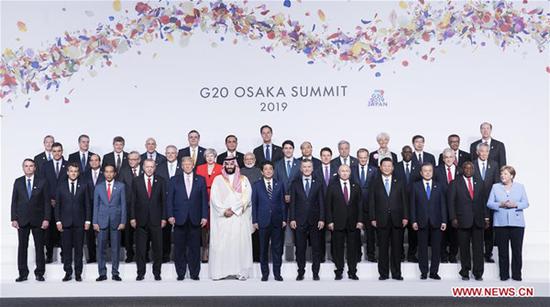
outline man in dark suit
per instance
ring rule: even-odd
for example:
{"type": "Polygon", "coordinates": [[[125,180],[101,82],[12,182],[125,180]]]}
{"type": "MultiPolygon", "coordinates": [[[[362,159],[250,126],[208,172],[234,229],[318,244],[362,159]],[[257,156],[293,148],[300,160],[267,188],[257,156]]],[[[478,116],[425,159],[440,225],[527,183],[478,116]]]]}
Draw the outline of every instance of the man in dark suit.
{"type": "Polygon", "coordinates": [[[488,159],[497,162],[498,169],[506,164],[506,154],[505,145],[501,142],[492,138],[491,134],[492,132],[492,124],[485,122],[480,125],[480,130],[482,138],[472,143],[470,147],[471,160],[473,161],[478,158],[477,151],[477,147],[479,143],[486,143],[489,147],[489,154],[488,159]]]}
{"type": "Polygon", "coordinates": [[[313,170],[318,169],[321,165],[321,161],[313,156],[313,151],[312,144],[308,141],[304,141],[301,145],[300,147],[302,155],[298,160],[300,161],[305,160],[311,160],[313,164],[313,170]]]}
{"type": "Polygon", "coordinates": [[[90,166],[89,165],[89,159],[94,153],[89,151],[89,144],[90,140],[89,135],[83,134],[78,137],[79,150],[75,152],[70,154],[68,160],[69,163],[79,163],[79,174],[83,175],[82,174],[89,170],[90,166]]]}
{"type": "Polygon", "coordinates": [[[65,275],[62,281],[68,281],[72,279],[73,267],[72,269],[73,255],[74,250],[74,272],[76,281],[82,281],[82,276],[83,264],[82,260],[83,256],[84,231],[90,229],[91,219],[91,206],[88,185],[80,177],[79,162],[68,163],[67,172],[67,181],[61,181],[57,187],[56,196],[55,217],[57,230],[61,232],[62,248],[64,252],[63,261],[63,267],[65,275]]]}
{"type": "Polygon", "coordinates": [[[51,135],[46,135],[43,140],[44,150],[44,151],[38,154],[34,157],[34,160],[36,165],[35,172],[36,174],[40,174],[40,169],[43,164],[48,161],[52,159],[51,147],[55,141],[54,137],[51,135]]]}
{"type": "Polygon", "coordinates": [[[473,163],[468,161],[463,164],[462,169],[463,175],[452,182],[449,187],[448,196],[448,201],[449,217],[454,228],[458,228],[458,235],[460,250],[460,255],[461,269],[459,273],[463,280],[469,280],[469,273],[472,268],[472,264],[471,260],[473,255],[473,274],[476,280],[481,281],[484,269],[483,254],[483,234],[484,228],[489,228],[489,217],[486,205],[483,201],[483,185],[478,178],[474,177],[474,167],[473,163]],[[472,254],[470,254],[470,243],[472,247],[472,254]]]}
{"type": "Polygon", "coordinates": [[[155,160],[151,159],[146,159],[143,163],[144,175],[133,178],[131,194],[131,204],[129,212],[131,227],[135,229],[137,275],[136,280],[143,281],[146,270],[146,254],[148,241],[149,237],[152,243],[153,259],[153,272],[155,280],[161,280],[162,250],[162,230],[166,225],[166,213],[165,206],[167,194],[166,188],[165,179],[159,176],[154,176],[155,168],[155,160]]]}
{"type": "Polygon", "coordinates": [[[178,281],[184,280],[187,268],[189,266],[189,272],[192,280],[199,280],[200,266],[201,227],[206,227],[208,214],[208,199],[205,179],[193,173],[193,169],[194,165],[191,157],[183,157],[181,164],[183,170],[183,174],[171,178],[168,191],[167,206],[167,215],[169,224],[174,225],[174,237],[175,265],[178,281]]]}
{"type": "Polygon", "coordinates": [[[157,149],[157,144],[155,139],[151,137],[149,137],[148,139],[147,137],[145,144],[146,152],[145,152],[140,156],[142,163],[147,159],[151,159],[155,161],[155,164],[157,168],[158,166],[166,161],[166,157],[163,155],[157,152],[156,147],[157,149]]]}
{"type": "Polygon", "coordinates": [[[371,225],[377,229],[379,249],[378,266],[379,275],[379,280],[385,280],[389,278],[389,273],[391,268],[392,279],[399,280],[403,280],[401,272],[400,261],[403,245],[403,233],[402,229],[407,226],[409,217],[409,206],[406,197],[406,187],[403,181],[397,178],[393,173],[393,162],[391,158],[383,158],[380,164],[380,176],[374,179],[369,188],[369,217],[371,225]],[[391,245],[391,255],[389,251],[391,245]]]}
{"type": "MultiPolygon", "coordinates": [[[[323,199],[325,199],[327,190],[330,183],[338,178],[337,169],[334,169],[331,164],[332,156],[332,150],[328,147],[324,147],[320,150],[320,154],[321,166],[314,170],[313,177],[317,179],[322,181],[323,187],[323,199]]],[[[327,227],[325,227],[320,230],[321,243],[320,246],[320,253],[321,255],[320,262],[324,264],[326,255],[327,241],[330,242],[330,240],[327,240],[327,227]]]]}
{"type": "Polygon", "coordinates": [[[47,181],[39,176],[35,176],[35,162],[30,159],[25,159],[22,164],[24,176],[17,178],[14,183],[13,187],[11,207],[11,224],[18,232],[18,254],[17,259],[19,275],[15,282],[21,282],[27,280],[29,270],[27,262],[29,234],[32,232],[35,249],[35,258],[36,268],[34,272],[37,281],[44,281],[45,266],[44,247],[44,231],[48,228],[51,215],[50,193],[48,191],[47,181]]]}
{"type": "Polygon", "coordinates": [[[124,166],[128,165],[128,161],[127,159],[128,153],[124,151],[125,142],[124,138],[120,136],[113,137],[113,152],[108,153],[103,156],[103,160],[102,169],[108,164],[116,166],[116,173],[120,175],[120,169],[124,166]]]}
{"type": "MultiPolygon", "coordinates": [[[[63,145],[57,142],[52,145],[52,159],[42,165],[40,177],[45,178],[48,183],[48,187],[49,197],[52,209],[50,212],[51,215],[49,220],[55,220],[54,212],[53,208],[56,206],[55,195],[57,189],[58,183],[66,181],[67,176],[66,169],[68,163],[63,156],[63,145]]],[[[46,255],[46,263],[53,263],[53,251],[54,247],[60,246],[60,235],[56,227],[49,227],[45,233],[46,255]]]]}
{"type": "Polygon", "coordinates": [[[225,139],[225,143],[227,151],[222,153],[221,154],[217,156],[216,163],[222,165],[223,165],[223,162],[228,156],[235,157],[240,168],[242,169],[244,166],[244,154],[240,152],[237,151],[238,140],[236,136],[234,135],[228,135],[225,139]]]}
{"type": "MultiPolygon", "coordinates": [[[[465,151],[460,150],[460,137],[456,134],[452,134],[448,136],[448,144],[453,151],[454,157],[455,155],[455,160],[454,164],[459,168],[461,167],[463,163],[467,161],[471,161],[471,157],[470,154],[465,151]]],[[[443,164],[443,153],[439,155],[439,159],[438,164],[439,165],[443,164]]]]}
{"type": "MultiPolygon", "coordinates": [[[[482,202],[486,204],[489,198],[489,195],[492,188],[493,184],[500,182],[500,171],[497,162],[489,159],[489,145],[480,142],[477,147],[477,152],[478,158],[473,161],[474,167],[474,176],[481,179],[484,193],[482,202]]],[[[489,227],[484,230],[484,257],[486,262],[491,263],[495,262],[492,257],[493,253],[492,254],[494,243],[494,236],[492,224],[493,224],[493,215],[490,209],[487,210],[490,210],[489,219],[489,227]]]]}
{"type": "MultiPolygon", "coordinates": [[[[446,203],[448,204],[448,188],[451,183],[452,182],[461,175],[461,168],[455,164],[456,155],[454,150],[450,148],[445,148],[442,154],[443,158],[442,162],[435,168],[434,178],[436,182],[440,187],[445,196],[446,203]]],[[[442,235],[441,258],[441,263],[445,263],[449,262],[453,263],[457,263],[458,245],[458,238],[457,229],[453,227],[446,227],[442,235]]],[[[450,226],[450,219],[445,222],[450,226]]]]}
{"type": "Polygon", "coordinates": [[[332,246],[333,260],[336,266],[335,275],[335,280],[341,280],[344,266],[344,252],[345,248],[348,267],[348,277],[353,280],[358,280],[357,271],[356,267],[358,262],[357,255],[356,231],[363,228],[363,213],[361,197],[361,190],[359,186],[350,181],[351,169],[347,164],[342,164],[338,170],[338,175],[339,179],[335,180],[329,186],[326,195],[326,221],[328,229],[332,232],[332,246]]]}
{"type": "MultiPolygon", "coordinates": [[[[397,164],[394,170],[393,175],[405,185],[406,198],[410,199],[410,193],[413,183],[421,179],[420,172],[420,167],[412,160],[414,155],[412,148],[407,145],[402,148],[401,156],[402,154],[402,161],[397,164]]],[[[419,262],[416,256],[417,250],[417,233],[412,229],[412,225],[408,222],[407,227],[403,228],[403,232],[402,239],[404,244],[404,232],[407,231],[407,239],[408,243],[407,260],[410,262],[419,262]]],[[[405,252],[403,246],[401,258],[401,262],[405,260],[405,252]]]]}
{"type": "MultiPolygon", "coordinates": [[[[93,198],[96,185],[106,180],[101,169],[101,157],[97,154],[92,154],[89,158],[90,169],[81,176],[83,181],[88,185],[88,187],[90,198],[90,204],[93,204],[93,198]]],[[[91,226],[89,230],[85,230],[86,236],[86,243],[88,252],[87,259],[86,263],[94,263],[97,261],[96,254],[96,240],[97,234],[91,226]]],[[[91,218],[93,221],[93,209],[91,213],[92,214],[91,218]]]]}
{"type": "MultiPolygon", "coordinates": [[[[117,179],[124,183],[126,195],[127,208],[127,212],[130,212],[131,200],[131,194],[133,182],[135,177],[143,176],[143,169],[141,166],[141,158],[139,152],[133,151],[128,154],[128,165],[121,168],[117,179]]],[[[126,226],[122,232],[122,243],[126,251],[126,257],[125,262],[129,263],[134,261],[135,252],[134,251],[135,231],[134,227],[130,227],[130,220],[128,215],[128,219],[126,222],[126,226]]]]}
{"type": "Polygon", "coordinates": [[[116,281],[121,281],[119,274],[120,231],[124,229],[127,219],[127,209],[126,195],[124,183],[115,180],[116,172],[116,166],[108,164],[103,167],[103,173],[106,180],[96,185],[94,193],[93,212],[92,216],[94,230],[99,233],[98,238],[98,246],[97,250],[98,258],[98,268],[99,276],[95,281],[102,281],[107,280],[107,272],[105,255],[106,253],[108,240],[110,241],[111,249],[112,279],[116,281]]]}
{"type": "MultiPolygon", "coordinates": [[[[357,156],[358,162],[356,166],[352,167],[351,180],[361,188],[363,213],[364,216],[363,221],[368,220],[368,186],[376,176],[378,172],[378,166],[372,166],[369,162],[369,154],[368,150],[364,148],[360,148],[357,152],[357,156]]],[[[376,251],[375,238],[375,230],[369,222],[365,226],[367,258],[369,262],[376,262],[375,249],[376,251]]],[[[362,258],[362,244],[361,231],[357,230],[358,256],[360,262],[362,258]]]]}
{"type": "Polygon", "coordinates": [[[252,195],[251,199],[252,205],[252,221],[254,229],[259,230],[260,252],[260,263],[262,276],[261,281],[267,281],[269,274],[269,267],[268,263],[269,257],[269,250],[271,250],[271,257],[273,265],[273,273],[276,281],[284,281],[281,275],[282,253],[284,234],[287,218],[287,207],[284,201],[284,185],[273,178],[274,172],[273,162],[269,161],[264,161],[261,167],[262,175],[262,179],[255,182],[252,187],[252,195]]]}
{"type": "Polygon", "coordinates": [[[255,148],[253,152],[256,158],[256,165],[259,167],[265,160],[275,162],[282,158],[283,158],[282,148],[272,143],[272,136],[273,132],[271,127],[268,125],[263,125],[260,129],[261,136],[263,141],[263,144],[255,148]]]}
{"type": "Polygon", "coordinates": [[[200,138],[200,133],[196,130],[191,130],[188,134],[188,140],[189,146],[179,150],[177,159],[180,164],[183,157],[187,156],[191,157],[194,164],[194,166],[200,165],[206,163],[205,157],[204,156],[205,148],[199,146],[200,138]]]}
{"type": "Polygon", "coordinates": [[[428,276],[428,270],[430,279],[441,280],[438,274],[440,259],[441,237],[447,226],[447,214],[446,197],[443,190],[435,180],[432,180],[434,167],[431,163],[425,162],[421,167],[421,172],[422,180],[415,182],[413,185],[410,197],[410,215],[413,229],[418,232],[419,249],[418,250],[419,266],[421,273],[421,279],[425,280],[428,276]],[[428,268],[428,246],[431,245],[431,262],[428,268]]]}
{"type": "MultiPolygon", "coordinates": [[[[168,185],[172,177],[181,175],[183,172],[177,160],[177,156],[178,150],[176,146],[172,145],[168,145],[165,150],[166,160],[161,164],[159,164],[155,171],[155,175],[157,175],[165,179],[166,187],[166,191],[168,191],[168,185]]],[[[163,239],[162,243],[163,253],[163,263],[166,263],[170,261],[171,254],[172,238],[172,225],[168,225],[162,229],[162,233],[163,239]]]]}
{"type": "Polygon", "coordinates": [[[313,161],[305,159],[301,161],[301,179],[299,176],[291,185],[291,190],[290,194],[291,198],[289,214],[290,227],[294,230],[296,241],[296,256],[298,268],[298,275],[296,280],[300,281],[304,279],[306,260],[306,253],[308,238],[312,249],[312,264],[313,280],[320,280],[319,275],[321,256],[321,250],[320,246],[324,241],[320,231],[325,227],[325,212],[323,186],[322,180],[317,179],[312,176],[313,172],[313,161]]]}
{"type": "MultiPolygon", "coordinates": [[[[275,180],[283,185],[284,197],[284,201],[287,206],[290,202],[290,185],[292,181],[300,175],[300,161],[293,157],[294,148],[294,144],[291,140],[287,140],[282,143],[283,158],[274,163],[275,167],[275,180]]],[[[294,238],[291,229],[287,228],[285,231],[284,240],[285,261],[290,261],[294,260],[294,238]]],[[[288,206],[284,209],[287,211],[286,215],[288,215],[288,206]]]]}
{"type": "Polygon", "coordinates": [[[341,140],[338,144],[338,146],[339,156],[335,158],[331,161],[332,167],[338,170],[340,166],[344,164],[350,166],[350,168],[356,165],[357,164],[357,160],[354,156],[350,156],[350,144],[349,142],[345,140],[341,140]]]}

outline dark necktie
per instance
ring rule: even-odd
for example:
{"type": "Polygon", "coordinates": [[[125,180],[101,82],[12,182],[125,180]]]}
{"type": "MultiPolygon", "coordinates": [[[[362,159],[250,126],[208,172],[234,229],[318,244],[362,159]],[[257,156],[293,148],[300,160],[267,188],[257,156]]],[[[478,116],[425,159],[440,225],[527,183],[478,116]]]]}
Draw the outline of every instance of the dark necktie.
{"type": "Polygon", "coordinates": [[[56,166],[55,170],[56,174],[56,178],[60,177],[59,176],[60,169],[59,168],[59,162],[56,162],[56,166]]]}
{"type": "Polygon", "coordinates": [[[71,182],[71,191],[70,191],[73,196],[75,195],[75,183],[73,182],[71,182]]]}
{"type": "Polygon", "coordinates": [[[291,161],[289,160],[287,160],[286,166],[287,178],[290,178],[291,169],[292,165],[291,167],[291,161]]]}
{"type": "Polygon", "coordinates": [[[121,161],[120,154],[117,154],[116,165],[116,169],[119,170],[121,165],[121,161]]]}
{"type": "Polygon", "coordinates": [[[409,163],[405,163],[406,168],[405,171],[406,182],[408,183],[409,181],[410,176],[410,172],[409,163]]]}
{"type": "Polygon", "coordinates": [[[82,153],[81,163],[82,171],[85,169],[86,165],[86,157],[84,153],[82,153]]]}
{"type": "Polygon", "coordinates": [[[423,163],[422,155],[420,152],[419,156],[419,160],[418,158],[419,161],[419,164],[422,165],[423,163]]]}
{"type": "Polygon", "coordinates": [[[272,194],[273,190],[271,185],[271,181],[268,181],[267,184],[267,191],[269,199],[272,200],[272,194]]]}
{"type": "Polygon", "coordinates": [[[309,178],[304,179],[306,180],[305,187],[305,191],[306,197],[308,197],[310,192],[310,183],[309,178]]]}
{"type": "Polygon", "coordinates": [[[344,195],[344,199],[347,205],[349,202],[349,193],[347,185],[347,182],[344,182],[344,186],[343,191],[344,195]]]}
{"type": "Polygon", "coordinates": [[[137,175],[137,173],[136,168],[133,168],[133,176],[136,177],[137,175]]]}
{"type": "Polygon", "coordinates": [[[327,186],[328,186],[330,178],[329,175],[329,166],[325,166],[324,179],[326,187],[327,186]]]}
{"type": "Polygon", "coordinates": [[[268,144],[266,145],[265,154],[265,158],[267,161],[271,161],[271,154],[269,149],[270,145],[268,144]]]}
{"type": "Polygon", "coordinates": [[[27,179],[27,194],[29,199],[31,198],[32,192],[32,188],[31,179],[27,179]]]}

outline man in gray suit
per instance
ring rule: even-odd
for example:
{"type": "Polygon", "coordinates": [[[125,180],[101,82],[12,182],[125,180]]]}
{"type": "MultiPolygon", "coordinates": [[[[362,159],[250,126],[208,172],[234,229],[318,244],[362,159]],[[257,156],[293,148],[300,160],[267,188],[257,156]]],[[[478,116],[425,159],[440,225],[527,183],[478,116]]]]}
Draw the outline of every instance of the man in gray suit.
{"type": "Polygon", "coordinates": [[[127,217],[125,188],[124,183],[114,180],[116,173],[115,165],[105,164],[103,172],[106,181],[97,185],[94,192],[93,223],[94,230],[99,232],[97,252],[99,277],[95,281],[103,281],[107,279],[107,273],[105,257],[107,246],[107,240],[110,238],[112,259],[112,279],[116,281],[121,281],[118,269],[119,265],[120,243],[120,231],[124,229],[127,217]]]}

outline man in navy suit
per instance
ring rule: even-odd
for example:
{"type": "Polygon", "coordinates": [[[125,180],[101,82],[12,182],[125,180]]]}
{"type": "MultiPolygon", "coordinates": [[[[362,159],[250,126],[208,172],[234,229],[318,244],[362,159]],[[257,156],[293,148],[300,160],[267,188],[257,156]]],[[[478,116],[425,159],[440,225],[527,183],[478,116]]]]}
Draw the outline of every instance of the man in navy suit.
{"type": "Polygon", "coordinates": [[[339,179],[333,181],[329,186],[326,195],[326,221],[328,229],[332,232],[332,246],[333,260],[336,266],[335,275],[335,280],[340,280],[343,278],[344,259],[344,252],[345,248],[348,268],[348,277],[353,280],[358,280],[357,271],[357,254],[356,231],[363,228],[363,213],[360,187],[350,181],[351,169],[347,164],[342,164],[338,170],[338,175],[339,179]]]}
{"type": "Polygon", "coordinates": [[[83,268],[83,264],[82,260],[83,256],[84,231],[90,229],[91,219],[91,206],[88,185],[80,177],[79,162],[68,163],[67,172],[67,181],[63,181],[57,186],[56,197],[55,218],[57,230],[61,232],[62,246],[64,252],[63,263],[63,267],[65,275],[62,281],[68,281],[72,279],[73,267],[72,269],[73,255],[74,250],[74,272],[76,281],[82,281],[81,275],[83,268]]]}
{"type": "Polygon", "coordinates": [[[183,157],[187,156],[191,157],[194,164],[194,166],[200,165],[206,163],[205,157],[204,156],[205,148],[199,146],[200,138],[200,133],[196,130],[191,130],[188,134],[188,140],[189,146],[184,148],[180,149],[178,153],[178,159],[177,157],[178,162],[181,162],[183,157]]]}
{"type": "Polygon", "coordinates": [[[231,134],[225,137],[225,143],[227,151],[224,152],[217,156],[216,161],[217,164],[223,165],[223,161],[228,157],[236,157],[237,162],[239,166],[240,169],[244,168],[244,154],[240,152],[237,151],[238,140],[236,136],[231,134]]]}
{"type": "Polygon", "coordinates": [[[98,255],[98,266],[99,276],[95,281],[102,281],[107,280],[107,272],[105,255],[107,248],[107,241],[110,240],[111,250],[112,274],[112,279],[116,281],[121,281],[118,270],[119,266],[120,242],[120,231],[124,229],[127,220],[126,199],[126,195],[124,183],[115,180],[116,172],[116,166],[108,164],[103,167],[103,173],[106,180],[97,184],[94,192],[93,213],[93,226],[95,231],[99,232],[97,253],[98,255]]]}
{"type": "MultiPolygon", "coordinates": [[[[313,177],[317,179],[322,181],[323,187],[323,199],[326,195],[326,192],[330,183],[338,178],[337,169],[334,169],[331,164],[332,156],[332,150],[328,147],[323,147],[320,151],[320,155],[321,165],[316,169],[314,169],[313,177]]],[[[327,244],[329,244],[327,238],[326,232],[327,227],[322,228],[320,231],[321,242],[320,247],[320,256],[321,254],[320,262],[323,263],[325,262],[327,244]]]]}
{"type": "Polygon", "coordinates": [[[302,155],[298,160],[300,161],[305,160],[311,160],[313,164],[313,170],[318,169],[321,165],[321,161],[313,156],[313,150],[311,142],[307,141],[304,141],[300,146],[301,151],[302,155]]]}
{"type": "Polygon", "coordinates": [[[19,275],[15,282],[21,282],[26,280],[29,273],[27,262],[29,234],[32,232],[35,249],[36,265],[35,274],[37,281],[44,281],[45,266],[44,249],[44,232],[49,226],[51,212],[50,195],[48,191],[47,181],[39,176],[35,176],[35,162],[30,159],[25,159],[22,164],[24,176],[18,178],[14,181],[11,206],[11,225],[18,231],[18,254],[17,259],[19,275]]]}
{"type": "Polygon", "coordinates": [[[332,166],[337,170],[339,169],[340,165],[344,164],[349,166],[352,167],[357,164],[357,159],[354,157],[350,155],[350,144],[349,142],[345,140],[341,140],[338,144],[338,146],[339,156],[335,158],[331,161],[332,166]]]}
{"type": "Polygon", "coordinates": [[[38,154],[34,157],[34,160],[36,165],[35,172],[36,174],[40,174],[40,169],[43,164],[48,161],[52,159],[51,147],[55,141],[54,137],[51,135],[46,135],[43,140],[44,150],[44,151],[38,154]]]}
{"type": "MultiPolygon", "coordinates": [[[[469,153],[464,151],[460,150],[460,137],[456,134],[452,134],[448,136],[448,143],[449,147],[453,150],[453,153],[455,157],[455,161],[454,164],[460,168],[464,162],[469,161],[471,161],[471,157],[469,153]]],[[[439,159],[438,164],[439,165],[443,164],[443,153],[439,155],[439,159]]]]}
{"type": "MultiPolygon", "coordinates": [[[[363,213],[365,217],[368,217],[368,187],[370,183],[375,177],[378,171],[378,166],[369,165],[369,154],[368,150],[364,148],[360,148],[357,152],[357,156],[358,162],[356,166],[352,167],[351,171],[351,179],[353,182],[361,187],[363,207],[363,213]]],[[[375,249],[376,249],[375,240],[375,230],[370,223],[367,223],[365,232],[366,238],[367,259],[371,262],[376,262],[375,249]]],[[[359,262],[362,258],[362,243],[361,232],[360,229],[357,233],[358,252],[359,262]]]]}
{"type": "Polygon", "coordinates": [[[253,152],[256,158],[256,165],[259,167],[263,161],[270,161],[275,162],[283,157],[282,148],[272,143],[272,137],[273,133],[272,128],[268,125],[263,125],[260,129],[261,136],[263,141],[263,144],[255,148],[253,152]]]}
{"type": "MultiPolygon", "coordinates": [[[[489,145],[485,143],[479,143],[477,147],[477,153],[478,157],[474,160],[474,176],[481,179],[483,186],[484,195],[483,196],[483,202],[487,203],[493,184],[500,182],[500,171],[497,162],[489,159],[489,145]]],[[[489,227],[484,232],[484,254],[485,262],[492,263],[496,262],[492,257],[493,253],[492,253],[494,244],[493,221],[493,215],[490,209],[487,210],[490,210],[489,219],[489,227]]]]}
{"type": "MultiPolygon", "coordinates": [[[[101,157],[97,154],[92,154],[89,158],[90,169],[84,173],[81,177],[83,182],[85,182],[88,186],[90,200],[90,204],[91,204],[93,208],[93,199],[96,185],[104,181],[105,178],[101,169],[101,157]]],[[[96,237],[97,235],[92,226],[89,229],[85,231],[86,235],[86,243],[88,252],[87,259],[86,263],[94,263],[97,261],[96,254],[96,237]]],[[[93,221],[93,210],[92,208],[90,217],[93,221]]]]}
{"type": "Polygon", "coordinates": [[[410,198],[410,217],[413,229],[418,232],[418,250],[419,266],[421,273],[421,279],[425,280],[428,276],[428,270],[430,279],[440,280],[438,273],[440,259],[441,237],[447,226],[447,210],[445,193],[438,183],[433,178],[433,165],[427,161],[421,167],[421,172],[422,180],[415,182],[412,188],[410,198]],[[431,245],[431,263],[428,268],[428,245],[431,245]]]}
{"type": "MultiPolygon", "coordinates": [[[[283,158],[275,162],[275,179],[283,185],[284,197],[284,201],[287,206],[290,202],[290,185],[292,181],[299,176],[300,170],[300,161],[293,157],[294,148],[294,144],[291,140],[287,140],[282,143],[283,158]]],[[[284,241],[285,251],[285,258],[288,262],[294,260],[294,240],[291,229],[288,227],[285,231],[284,241]]],[[[288,207],[284,210],[288,211],[288,207]]]]}
{"type": "MultiPolygon", "coordinates": [[[[412,159],[413,163],[419,167],[425,163],[423,162],[426,162],[431,163],[435,168],[436,164],[435,157],[431,154],[427,152],[424,151],[425,141],[424,137],[421,135],[416,135],[412,137],[412,142],[414,149],[414,153],[412,159]]],[[[417,178],[418,181],[421,178],[417,178]]]]}
{"type": "Polygon", "coordinates": [[[313,161],[305,159],[301,161],[301,177],[298,177],[291,185],[291,200],[289,214],[290,227],[293,229],[296,237],[296,256],[298,267],[298,275],[296,280],[300,281],[304,279],[306,260],[306,253],[308,238],[312,249],[312,264],[313,280],[319,280],[320,260],[321,260],[320,245],[325,241],[321,237],[321,231],[325,225],[325,212],[323,186],[322,180],[318,180],[312,176],[313,172],[313,161]]]}
{"type": "Polygon", "coordinates": [[[108,164],[116,166],[116,175],[120,174],[120,169],[124,166],[128,166],[128,153],[124,151],[125,142],[124,138],[120,136],[113,137],[113,151],[103,156],[103,160],[102,168],[108,164]]]}
{"type": "Polygon", "coordinates": [[[381,160],[380,165],[380,176],[374,179],[369,188],[369,218],[372,226],[377,229],[379,249],[378,270],[380,275],[378,280],[385,280],[389,278],[390,269],[393,280],[402,280],[400,257],[401,257],[403,245],[403,229],[407,226],[409,218],[409,205],[406,196],[406,187],[403,181],[393,175],[393,160],[388,157],[381,160]]]}
{"type": "MultiPolygon", "coordinates": [[[[55,195],[57,189],[58,183],[66,181],[67,175],[66,168],[68,163],[63,156],[63,145],[57,142],[52,145],[52,159],[42,165],[40,177],[45,178],[48,183],[49,198],[52,207],[50,220],[55,220],[54,212],[53,208],[56,206],[55,195]]],[[[46,253],[46,263],[53,263],[53,248],[60,245],[60,236],[56,227],[49,227],[46,231],[45,235],[46,253]]]]}
{"type": "Polygon", "coordinates": [[[491,135],[492,131],[492,124],[485,122],[480,125],[480,130],[482,138],[472,143],[470,147],[471,160],[474,161],[478,156],[477,151],[477,147],[479,143],[486,143],[489,147],[489,155],[488,159],[496,162],[499,169],[506,164],[506,154],[505,145],[501,142],[495,139],[493,139],[491,135]]]}
{"type": "Polygon", "coordinates": [[[145,144],[146,152],[145,152],[140,156],[142,163],[147,159],[151,159],[155,161],[156,168],[157,167],[165,161],[166,161],[166,157],[163,155],[157,152],[156,147],[157,149],[157,144],[155,139],[151,137],[149,137],[148,139],[147,137],[145,144]]]}
{"type": "Polygon", "coordinates": [[[483,185],[478,178],[474,176],[474,168],[473,163],[468,161],[463,164],[462,169],[463,175],[456,179],[450,184],[448,194],[448,201],[449,217],[454,228],[458,228],[458,235],[460,250],[460,255],[461,269],[459,273],[463,280],[469,280],[469,273],[471,269],[476,280],[481,281],[484,269],[483,252],[483,230],[489,227],[489,213],[486,204],[483,200],[483,185]],[[472,248],[472,254],[470,254],[470,244],[472,248]],[[473,271],[472,268],[472,255],[473,257],[473,271]]]}
{"type": "Polygon", "coordinates": [[[191,157],[186,156],[182,158],[182,164],[183,174],[172,177],[169,184],[167,202],[167,215],[169,224],[174,225],[174,237],[175,265],[178,281],[184,280],[187,268],[188,266],[191,280],[199,280],[200,266],[201,227],[207,226],[208,208],[208,199],[205,179],[193,173],[194,164],[191,157]]]}
{"type": "Polygon", "coordinates": [[[287,208],[284,202],[284,185],[273,178],[274,172],[273,162],[269,161],[264,161],[261,167],[262,175],[262,179],[255,182],[252,187],[252,195],[251,199],[252,205],[252,221],[254,229],[259,230],[260,252],[260,261],[262,277],[261,281],[267,281],[269,274],[269,267],[268,263],[269,257],[268,251],[271,249],[274,277],[276,281],[283,281],[281,274],[282,255],[283,241],[287,218],[287,208]]]}
{"type": "MultiPolygon", "coordinates": [[[[448,194],[448,187],[455,179],[459,177],[461,170],[462,169],[455,164],[455,154],[454,150],[450,148],[444,149],[442,154],[443,158],[442,162],[435,168],[434,179],[441,189],[445,197],[446,203],[448,204],[447,198],[448,194]]],[[[446,227],[446,230],[442,234],[441,257],[441,263],[445,263],[449,262],[453,263],[457,263],[458,243],[458,238],[457,229],[453,227],[446,227]]],[[[445,222],[450,226],[450,219],[445,222]]]]}
{"type": "Polygon", "coordinates": [[[161,280],[162,250],[162,230],[166,225],[166,213],[165,206],[167,194],[164,177],[154,176],[155,168],[155,160],[151,159],[146,159],[143,163],[144,175],[138,176],[133,179],[132,187],[130,196],[131,200],[131,204],[129,212],[131,227],[135,229],[137,275],[136,280],[143,281],[146,270],[146,257],[148,238],[152,241],[153,260],[153,272],[155,280],[161,280]]]}
{"type": "MultiPolygon", "coordinates": [[[[177,155],[178,151],[176,145],[168,145],[165,151],[166,159],[163,163],[159,164],[155,171],[155,175],[164,178],[166,183],[166,192],[168,192],[168,187],[170,180],[172,177],[181,175],[183,172],[180,165],[177,160],[177,155]]],[[[170,261],[172,241],[172,225],[168,225],[162,229],[163,235],[162,247],[163,249],[163,263],[166,263],[170,261]]]]}
{"type": "Polygon", "coordinates": [[[78,139],[79,150],[75,152],[70,154],[68,160],[69,163],[78,163],[80,169],[79,174],[83,174],[84,172],[88,171],[90,167],[89,164],[89,159],[94,153],[89,151],[89,147],[90,139],[88,135],[82,133],[78,139]]]}

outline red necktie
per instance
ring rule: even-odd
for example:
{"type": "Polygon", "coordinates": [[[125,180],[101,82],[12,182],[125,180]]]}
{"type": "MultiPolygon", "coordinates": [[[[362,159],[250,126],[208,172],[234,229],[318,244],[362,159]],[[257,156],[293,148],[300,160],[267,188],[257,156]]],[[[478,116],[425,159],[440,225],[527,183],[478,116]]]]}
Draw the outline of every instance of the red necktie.
{"type": "Polygon", "coordinates": [[[107,196],[109,201],[111,201],[111,183],[107,183],[107,196]]]}
{"type": "Polygon", "coordinates": [[[346,203],[346,205],[349,201],[349,194],[347,186],[347,182],[344,182],[344,190],[343,188],[344,195],[344,199],[346,203]]]}
{"type": "Polygon", "coordinates": [[[451,167],[447,167],[447,179],[449,184],[452,180],[453,180],[452,175],[450,168],[451,167]]]}
{"type": "Polygon", "coordinates": [[[474,191],[473,186],[471,181],[471,177],[469,177],[468,179],[467,177],[468,189],[469,193],[472,200],[473,200],[474,196],[474,191]]]}
{"type": "Polygon", "coordinates": [[[151,198],[152,192],[152,188],[151,179],[149,176],[147,184],[147,189],[148,197],[151,198]]]}

